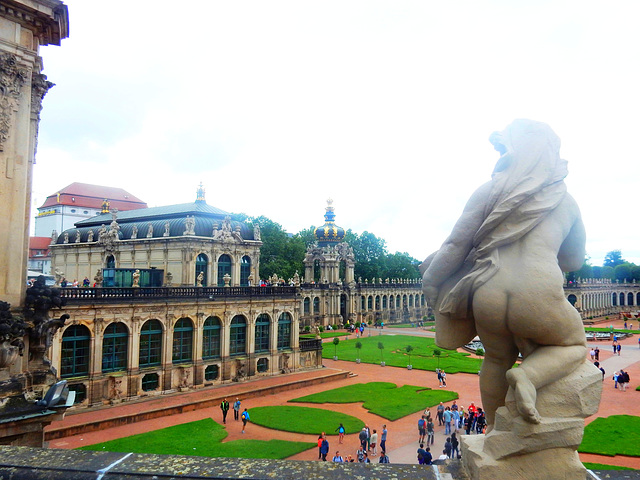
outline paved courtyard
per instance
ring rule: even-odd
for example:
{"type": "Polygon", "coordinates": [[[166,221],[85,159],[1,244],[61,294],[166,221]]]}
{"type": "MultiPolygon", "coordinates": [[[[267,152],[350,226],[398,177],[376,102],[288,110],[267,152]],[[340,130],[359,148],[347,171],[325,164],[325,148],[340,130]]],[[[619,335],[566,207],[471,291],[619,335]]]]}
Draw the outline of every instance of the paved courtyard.
{"type": "MultiPolygon", "coordinates": [[[[587,423],[596,418],[619,414],[639,415],[640,411],[637,406],[640,393],[634,390],[640,383],[640,350],[638,346],[638,334],[621,342],[622,346],[621,356],[613,356],[610,341],[589,342],[589,346],[598,344],[601,351],[601,363],[606,371],[601,405],[598,414],[587,419],[587,423]],[[613,388],[612,373],[621,368],[628,370],[631,378],[630,387],[626,393],[613,388]]],[[[242,404],[243,408],[273,405],[285,405],[290,399],[355,383],[378,381],[394,382],[399,386],[408,384],[439,388],[435,373],[422,371],[324,359],[324,369],[344,370],[353,372],[354,376],[341,380],[244,400],[242,404]]],[[[312,406],[346,413],[359,418],[380,434],[383,424],[387,424],[388,434],[387,451],[392,463],[417,463],[416,452],[418,446],[417,421],[421,412],[391,422],[370,413],[359,404],[326,404],[312,406]]],[[[220,409],[216,407],[202,409],[89,433],[53,440],[49,443],[51,448],[73,448],[184,423],[209,417],[221,423],[222,419],[220,409]]],[[[263,440],[276,439],[316,442],[317,435],[305,435],[273,430],[250,424],[245,434],[241,435],[241,422],[233,421],[233,415],[229,415],[226,428],[229,435],[225,441],[250,438],[263,440]]],[[[477,375],[463,374],[448,374],[446,388],[459,393],[458,403],[466,408],[472,402],[481,406],[477,375]]],[[[148,402],[124,404],[92,412],[86,412],[68,416],[62,423],[71,423],[83,417],[101,416],[116,417],[127,412],[148,408],[148,402]]],[[[330,448],[329,459],[338,449],[344,457],[349,454],[354,455],[359,445],[357,434],[345,436],[344,443],[339,445],[337,435],[328,437],[330,448]]],[[[252,383],[242,383],[194,392],[189,396],[204,398],[223,391],[232,404],[238,391],[246,390],[252,383]]],[[[640,469],[640,459],[632,457],[603,457],[581,454],[582,461],[620,465],[640,469]]],[[[383,334],[434,335],[429,331],[414,329],[385,329],[383,334]]],[[[445,437],[443,427],[438,427],[436,422],[436,442],[432,449],[435,456],[442,451],[445,437]]],[[[317,448],[295,455],[289,459],[317,461],[317,448]]],[[[282,383],[282,377],[270,377],[254,382],[261,385],[282,383]]],[[[165,396],[155,399],[154,403],[170,402],[177,396],[165,396]]],[[[622,328],[622,322],[617,322],[609,322],[622,328]]],[[[306,373],[298,373],[293,375],[313,375],[306,373]]],[[[378,462],[377,457],[373,457],[371,462],[378,462]]]]}

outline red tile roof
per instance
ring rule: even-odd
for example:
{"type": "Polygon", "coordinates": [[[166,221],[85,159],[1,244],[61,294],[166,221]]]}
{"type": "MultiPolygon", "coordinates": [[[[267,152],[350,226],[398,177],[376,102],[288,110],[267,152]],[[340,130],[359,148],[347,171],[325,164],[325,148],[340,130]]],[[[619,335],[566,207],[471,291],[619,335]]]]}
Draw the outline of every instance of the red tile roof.
{"type": "Polygon", "coordinates": [[[62,204],[65,205],[84,207],[94,209],[100,209],[104,200],[107,199],[110,203],[110,208],[116,208],[120,211],[132,210],[142,208],[147,208],[147,204],[123,189],[114,187],[108,187],[75,182],[55,193],[47,197],[40,209],[62,204]]]}
{"type": "Polygon", "coordinates": [[[39,257],[46,256],[50,256],[49,247],[51,243],[51,237],[29,237],[29,257],[31,258],[36,256],[35,250],[42,250],[44,254],[39,257]]]}

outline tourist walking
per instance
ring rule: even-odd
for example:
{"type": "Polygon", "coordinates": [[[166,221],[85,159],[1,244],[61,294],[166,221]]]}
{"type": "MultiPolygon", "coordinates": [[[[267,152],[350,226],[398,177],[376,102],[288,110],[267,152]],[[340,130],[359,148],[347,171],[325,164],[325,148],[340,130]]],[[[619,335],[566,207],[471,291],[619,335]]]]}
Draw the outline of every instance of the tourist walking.
{"type": "Polygon", "coordinates": [[[373,456],[377,456],[377,449],[376,449],[378,438],[377,430],[373,428],[373,432],[370,438],[370,442],[371,452],[373,456]]]}
{"type": "Polygon", "coordinates": [[[220,407],[222,412],[223,419],[223,423],[226,424],[226,419],[229,409],[229,403],[225,397],[221,403],[220,407]]]}
{"type": "Polygon", "coordinates": [[[321,457],[322,443],[324,435],[325,434],[320,434],[317,441],[318,451],[318,458],[320,461],[321,457]]]}
{"type": "Polygon", "coordinates": [[[334,431],[337,431],[339,435],[339,444],[342,444],[343,442],[344,437],[345,433],[345,429],[342,423],[340,423],[338,428],[334,431]]]}
{"type": "Polygon", "coordinates": [[[427,432],[427,445],[433,445],[434,443],[434,433],[435,427],[433,422],[430,417],[427,422],[427,428],[426,426],[427,432]]]}
{"type": "Polygon", "coordinates": [[[242,432],[240,433],[244,434],[245,432],[246,425],[250,419],[249,413],[246,408],[245,408],[241,416],[243,425],[242,428],[242,432]]]}
{"type": "Polygon", "coordinates": [[[445,430],[444,434],[448,436],[451,432],[451,427],[452,415],[451,411],[449,407],[446,407],[445,411],[444,411],[443,415],[445,430]]]}
{"type": "Polygon", "coordinates": [[[443,415],[445,408],[442,401],[440,403],[437,407],[437,417],[439,422],[439,426],[441,426],[444,424],[443,415]]]}
{"type": "Polygon", "coordinates": [[[234,420],[238,421],[239,419],[239,414],[241,403],[237,397],[236,400],[233,406],[234,414],[234,420]]]}
{"type": "Polygon", "coordinates": [[[367,428],[363,427],[358,436],[362,449],[366,451],[367,447],[367,428]]]}
{"type": "Polygon", "coordinates": [[[418,442],[423,444],[426,433],[426,422],[424,414],[418,421],[418,428],[419,438],[418,442]]]}
{"type": "Polygon", "coordinates": [[[382,428],[382,432],[380,441],[380,445],[381,453],[384,454],[386,453],[386,449],[387,431],[386,424],[384,424],[382,428]]]}
{"type": "Polygon", "coordinates": [[[322,440],[321,447],[320,446],[321,459],[322,461],[326,461],[326,457],[329,451],[329,443],[326,438],[326,436],[324,436],[322,440]]]}
{"type": "Polygon", "coordinates": [[[343,457],[341,456],[339,451],[336,451],[336,453],[332,460],[334,462],[339,463],[343,463],[344,461],[343,457]]]}
{"type": "Polygon", "coordinates": [[[417,450],[417,454],[418,464],[422,465],[424,463],[426,455],[426,451],[424,448],[424,444],[420,443],[419,447],[417,450]]]}
{"type": "Polygon", "coordinates": [[[452,455],[451,458],[460,458],[459,443],[456,433],[451,434],[451,451],[452,455]]]}

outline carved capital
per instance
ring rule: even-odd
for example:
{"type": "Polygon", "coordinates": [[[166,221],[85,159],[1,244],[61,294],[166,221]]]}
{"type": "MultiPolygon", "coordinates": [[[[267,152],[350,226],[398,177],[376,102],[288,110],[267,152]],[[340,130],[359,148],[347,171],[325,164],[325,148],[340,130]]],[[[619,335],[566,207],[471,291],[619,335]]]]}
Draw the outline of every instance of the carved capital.
{"type": "Polygon", "coordinates": [[[47,80],[47,76],[43,74],[33,73],[32,76],[31,103],[31,110],[32,114],[37,115],[39,120],[39,115],[42,109],[42,101],[48,90],[54,86],[55,84],[47,80]]]}
{"type": "Polygon", "coordinates": [[[0,57],[0,151],[4,151],[4,145],[9,136],[11,128],[11,119],[13,112],[18,109],[21,90],[25,83],[29,73],[27,69],[19,65],[15,55],[9,54],[2,54],[0,57]]]}

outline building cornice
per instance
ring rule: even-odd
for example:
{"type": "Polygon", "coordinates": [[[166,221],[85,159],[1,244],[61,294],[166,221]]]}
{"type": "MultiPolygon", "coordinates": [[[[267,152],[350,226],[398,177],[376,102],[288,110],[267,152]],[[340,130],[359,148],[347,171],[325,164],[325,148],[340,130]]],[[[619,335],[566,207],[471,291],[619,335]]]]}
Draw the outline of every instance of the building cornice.
{"type": "Polygon", "coordinates": [[[0,4],[0,16],[13,21],[30,30],[38,40],[39,45],[60,45],[62,39],[67,38],[69,34],[69,25],[68,8],[59,0],[3,0],[0,4]]]}

